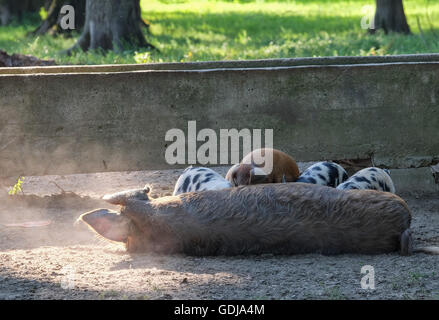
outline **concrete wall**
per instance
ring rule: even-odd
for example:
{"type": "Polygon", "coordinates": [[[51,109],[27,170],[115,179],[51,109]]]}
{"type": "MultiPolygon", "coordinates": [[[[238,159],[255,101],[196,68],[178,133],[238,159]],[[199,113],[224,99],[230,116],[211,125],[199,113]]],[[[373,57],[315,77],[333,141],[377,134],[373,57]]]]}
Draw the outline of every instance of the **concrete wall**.
{"type": "Polygon", "coordinates": [[[302,161],[372,158],[374,164],[394,168],[427,167],[439,161],[439,55],[422,55],[418,56],[287,59],[238,62],[224,62],[130,66],[21,68],[0,69],[0,176],[55,174],[87,172],[135,170],[169,168],[164,158],[166,146],[165,133],[172,128],[179,128],[186,132],[188,120],[197,120],[197,129],[211,128],[217,131],[221,128],[274,128],[274,146],[302,161]]]}

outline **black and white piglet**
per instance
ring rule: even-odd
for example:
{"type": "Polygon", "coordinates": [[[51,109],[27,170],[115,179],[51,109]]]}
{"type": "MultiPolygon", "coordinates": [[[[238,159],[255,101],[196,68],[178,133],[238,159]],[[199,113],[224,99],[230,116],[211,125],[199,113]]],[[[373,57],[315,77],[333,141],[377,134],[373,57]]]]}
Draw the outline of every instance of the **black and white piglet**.
{"type": "Polygon", "coordinates": [[[232,187],[231,183],[219,174],[211,169],[202,167],[187,167],[184,171],[180,176],[176,183],[173,194],[174,196],[180,194],[188,192],[211,190],[219,190],[232,187]]]}
{"type": "Polygon", "coordinates": [[[368,189],[388,192],[395,193],[395,189],[394,184],[389,174],[389,170],[374,167],[370,167],[361,170],[356,173],[352,176],[345,182],[339,185],[336,189],[342,189],[346,190],[353,189],[368,189]]]}
{"type": "Polygon", "coordinates": [[[335,163],[325,161],[316,163],[305,170],[299,177],[296,182],[301,182],[333,187],[336,187],[348,179],[347,173],[343,167],[335,163]]]}

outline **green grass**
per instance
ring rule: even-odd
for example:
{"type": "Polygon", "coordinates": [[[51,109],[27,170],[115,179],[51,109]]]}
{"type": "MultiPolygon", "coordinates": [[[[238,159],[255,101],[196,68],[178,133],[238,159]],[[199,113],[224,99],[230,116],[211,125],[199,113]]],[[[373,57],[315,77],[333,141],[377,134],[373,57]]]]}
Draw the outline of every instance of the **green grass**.
{"type": "Polygon", "coordinates": [[[331,286],[333,287],[326,288],[324,291],[324,296],[325,296],[330,300],[345,300],[346,298],[344,294],[343,294],[338,286],[331,286]]]}
{"type": "Polygon", "coordinates": [[[192,0],[142,0],[142,16],[151,23],[151,34],[145,36],[161,52],[150,52],[144,49],[126,51],[120,54],[110,52],[104,55],[96,52],[88,53],[78,53],[71,57],[60,55],[59,51],[68,48],[74,44],[75,38],[44,36],[36,38],[25,35],[38,24],[38,16],[28,20],[23,24],[16,23],[7,27],[0,27],[0,48],[10,53],[31,54],[41,58],[55,58],[58,63],[85,64],[165,62],[275,58],[354,55],[378,55],[439,52],[439,2],[430,0],[404,0],[407,17],[413,34],[408,36],[395,34],[387,35],[382,34],[370,35],[361,28],[361,20],[365,13],[362,8],[368,5],[374,10],[374,0],[326,0],[264,1],[260,0],[235,2],[192,0]],[[417,16],[423,30],[422,37],[417,22],[417,16]]]}

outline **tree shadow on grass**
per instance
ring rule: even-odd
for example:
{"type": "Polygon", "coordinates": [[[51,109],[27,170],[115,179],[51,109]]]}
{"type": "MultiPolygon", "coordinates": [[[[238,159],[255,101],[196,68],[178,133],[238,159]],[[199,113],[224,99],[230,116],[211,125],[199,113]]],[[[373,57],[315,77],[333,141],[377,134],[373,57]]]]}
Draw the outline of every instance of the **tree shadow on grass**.
{"type": "Polygon", "coordinates": [[[227,39],[233,39],[241,32],[245,30],[249,36],[260,41],[269,38],[275,39],[282,35],[292,36],[302,34],[307,34],[311,36],[322,32],[333,33],[349,32],[356,29],[361,32],[360,26],[361,18],[359,17],[320,16],[306,17],[298,15],[281,15],[260,12],[256,13],[229,12],[227,13],[208,13],[201,15],[180,12],[170,14],[166,13],[160,14],[156,14],[157,18],[153,20],[152,24],[161,24],[163,28],[171,30],[178,31],[168,35],[169,39],[184,41],[192,33],[211,33],[224,35],[227,39]]]}
{"type": "Polygon", "coordinates": [[[243,12],[211,13],[199,14],[180,12],[156,13],[152,23],[152,32],[154,41],[162,44],[167,54],[177,55],[181,58],[191,50],[197,50],[197,59],[208,59],[212,57],[223,58],[239,56],[241,58],[301,56],[328,56],[339,55],[392,54],[430,52],[439,51],[439,43],[435,37],[439,32],[439,28],[425,31],[423,35],[414,34],[409,36],[396,34],[388,35],[371,35],[365,30],[361,29],[361,16],[352,16],[348,17],[335,15],[330,16],[316,15],[307,17],[291,13],[279,15],[274,13],[254,12],[249,13],[243,12]],[[278,46],[271,51],[270,46],[278,46]]]}

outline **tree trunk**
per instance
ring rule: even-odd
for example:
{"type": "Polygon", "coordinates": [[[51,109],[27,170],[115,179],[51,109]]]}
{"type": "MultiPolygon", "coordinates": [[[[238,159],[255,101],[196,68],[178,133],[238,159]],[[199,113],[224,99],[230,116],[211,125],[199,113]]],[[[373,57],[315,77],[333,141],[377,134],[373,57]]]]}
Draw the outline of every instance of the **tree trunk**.
{"type": "Polygon", "coordinates": [[[69,53],[78,47],[85,51],[97,49],[121,51],[125,47],[144,47],[155,48],[146,41],[141,29],[140,24],[141,19],[140,12],[140,0],[86,0],[86,16],[84,28],[80,37],[75,45],[66,52],[69,53]]]}
{"type": "Polygon", "coordinates": [[[65,30],[60,27],[60,21],[62,17],[60,13],[61,9],[64,5],[71,5],[75,10],[75,30],[80,30],[84,26],[85,20],[85,8],[86,0],[50,0],[47,10],[48,14],[47,18],[41,23],[39,27],[32,32],[32,34],[37,35],[43,34],[51,30],[55,33],[70,33],[74,30],[67,29],[65,30]]]}
{"type": "Polygon", "coordinates": [[[395,32],[407,34],[410,34],[410,28],[407,22],[405,14],[402,0],[376,0],[376,12],[374,20],[374,29],[371,29],[371,33],[379,29],[383,29],[386,34],[389,32],[395,32]]]}

